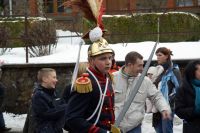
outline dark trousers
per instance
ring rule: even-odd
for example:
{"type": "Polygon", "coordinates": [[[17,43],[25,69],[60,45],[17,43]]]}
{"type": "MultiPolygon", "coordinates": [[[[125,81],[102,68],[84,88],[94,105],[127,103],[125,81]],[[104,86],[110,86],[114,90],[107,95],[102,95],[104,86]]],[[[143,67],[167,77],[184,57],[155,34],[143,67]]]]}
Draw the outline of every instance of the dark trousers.
{"type": "Polygon", "coordinates": [[[128,133],[141,133],[142,132],[141,129],[141,124],[136,127],[127,132],[128,133]]]}
{"type": "Polygon", "coordinates": [[[172,119],[170,120],[163,120],[161,116],[161,118],[158,122],[156,126],[154,126],[154,128],[156,131],[156,133],[173,133],[173,123],[174,113],[171,114],[172,119]]]}
{"type": "Polygon", "coordinates": [[[0,113],[0,128],[6,127],[5,126],[5,122],[3,117],[3,113],[1,111],[0,113]]]}

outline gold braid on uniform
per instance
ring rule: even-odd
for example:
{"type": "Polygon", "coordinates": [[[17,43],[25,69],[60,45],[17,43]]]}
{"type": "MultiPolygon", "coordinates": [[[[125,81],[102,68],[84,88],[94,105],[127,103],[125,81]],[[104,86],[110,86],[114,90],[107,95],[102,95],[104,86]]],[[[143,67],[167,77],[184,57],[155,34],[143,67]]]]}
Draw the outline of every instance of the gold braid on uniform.
{"type": "Polygon", "coordinates": [[[92,91],[92,87],[91,80],[88,78],[89,74],[87,73],[83,73],[81,77],[77,78],[76,82],[75,83],[74,90],[78,92],[79,93],[88,93],[92,91]]]}
{"type": "Polygon", "coordinates": [[[121,132],[120,128],[116,127],[115,125],[111,125],[111,132],[114,133],[121,133],[121,132]]]}
{"type": "Polygon", "coordinates": [[[109,74],[108,74],[112,82],[114,83],[114,75],[113,74],[109,72],[109,74]]]}

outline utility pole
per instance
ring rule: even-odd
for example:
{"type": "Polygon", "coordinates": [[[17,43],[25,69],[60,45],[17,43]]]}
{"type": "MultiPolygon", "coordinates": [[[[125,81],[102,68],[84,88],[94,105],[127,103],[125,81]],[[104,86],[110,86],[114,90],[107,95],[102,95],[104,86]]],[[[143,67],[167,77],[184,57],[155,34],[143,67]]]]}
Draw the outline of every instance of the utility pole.
{"type": "Polygon", "coordinates": [[[9,0],[9,13],[11,17],[13,15],[12,10],[12,0],[9,0]]]}
{"type": "Polygon", "coordinates": [[[24,34],[25,38],[25,43],[26,49],[25,47],[26,51],[26,63],[28,63],[29,62],[28,57],[28,48],[27,44],[28,34],[28,19],[27,21],[28,13],[28,0],[25,0],[25,23],[24,21],[25,27],[25,34],[24,32],[25,36],[24,34]]]}

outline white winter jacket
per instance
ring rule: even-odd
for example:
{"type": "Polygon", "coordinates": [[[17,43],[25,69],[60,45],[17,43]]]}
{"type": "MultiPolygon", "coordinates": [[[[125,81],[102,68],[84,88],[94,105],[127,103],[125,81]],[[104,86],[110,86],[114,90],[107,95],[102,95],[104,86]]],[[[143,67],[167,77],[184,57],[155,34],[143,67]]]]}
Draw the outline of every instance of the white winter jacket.
{"type": "MultiPolygon", "coordinates": [[[[145,114],[145,104],[146,98],[149,98],[159,111],[162,112],[163,110],[167,110],[170,111],[170,108],[168,104],[162,95],[156,88],[155,86],[148,77],[145,77],[131,105],[125,115],[119,126],[122,131],[126,132],[134,128],[140,124],[141,124],[145,114]]],[[[131,77],[123,73],[124,66],[117,72],[113,73],[114,75],[114,79],[115,99],[115,113],[116,119],[123,108],[125,102],[129,97],[129,95],[136,84],[139,78],[140,74],[136,77],[131,77]]]]}

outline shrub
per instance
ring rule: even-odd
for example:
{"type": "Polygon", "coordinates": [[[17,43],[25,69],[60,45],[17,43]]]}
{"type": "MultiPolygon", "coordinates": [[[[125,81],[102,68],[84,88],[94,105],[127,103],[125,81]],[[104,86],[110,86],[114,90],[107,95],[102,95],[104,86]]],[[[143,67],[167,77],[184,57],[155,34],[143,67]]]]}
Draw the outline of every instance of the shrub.
{"type": "Polygon", "coordinates": [[[51,21],[42,21],[40,22],[36,22],[31,25],[29,30],[28,31],[27,36],[28,36],[27,40],[26,37],[24,41],[29,47],[29,53],[31,57],[35,57],[47,55],[51,54],[53,49],[56,48],[57,40],[55,26],[51,21]]]}
{"type": "MultiPolygon", "coordinates": [[[[160,13],[146,13],[134,14],[131,16],[104,16],[103,18],[103,22],[105,27],[108,31],[105,36],[107,40],[111,43],[128,42],[150,41],[155,41],[157,40],[158,18],[160,18],[160,42],[169,42],[190,41],[196,41],[200,39],[200,18],[194,14],[188,13],[169,12],[164,14],[160,13]]],[[[83,21],[84,28],[84,32],[87,32],[89,28],[90,28],[92,24],[87,21],[83,21]]]]}
{"type": "Polygon", "coordinates": [[[10,18],[4,17],[6,18],[0,18],[0,24],[3,29],[6,29],[9,40],[5,41],[7,42],[3,44],[3,46],[10,47],[20,47],[31,46],[44,45],[55,44],[57,41],[56,36],[56,32],[55,25],[53,20],[39,17],[32,17],[28,18],[27,27],[27,35],[25,32],[25,21],[24,17],[14,17],[10,18]]]}
{"type": "Polygon", "coordinates": [[[41,56],[50,54],[53,49],[51,48],[55,48],[57,43],[55,24],[53,20],[39,17],[34,18],[32,17],[28,18],[27,25],[27,32],[25,32],[25,20],[23,17],[19,17],[13,18],[0,18],[0,32],[3,36],[0,37],[0,47],[7,47],[5,48],[11,47],[9,48],[18,47],[29,47],[29,53],[31,57],[36,56],[41,56]]]}

